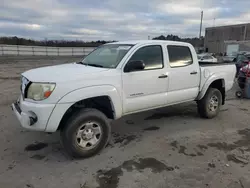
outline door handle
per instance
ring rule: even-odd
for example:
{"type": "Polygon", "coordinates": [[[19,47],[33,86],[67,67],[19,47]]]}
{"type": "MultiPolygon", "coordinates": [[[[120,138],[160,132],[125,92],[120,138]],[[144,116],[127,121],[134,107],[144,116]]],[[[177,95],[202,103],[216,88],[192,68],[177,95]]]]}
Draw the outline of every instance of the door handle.
{"type": "Polygon", "coordinates": [[[157,78],[167,78],[169,76],[164,74],[162,75],[161,75],[157,78]]]}
{"type": "Polygon", "coordinates": [[[194,71],[189,74],[194,75],[198,73],[197,71],[194,71]]]}

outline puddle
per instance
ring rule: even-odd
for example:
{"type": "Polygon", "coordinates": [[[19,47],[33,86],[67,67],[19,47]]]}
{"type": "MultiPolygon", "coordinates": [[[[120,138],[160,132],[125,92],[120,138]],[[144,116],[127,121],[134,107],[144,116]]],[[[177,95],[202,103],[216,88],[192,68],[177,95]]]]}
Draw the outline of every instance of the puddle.
{"type": "Polygon", "coordinates": [[[144,131],[150,131],[159,130],[160,128],[156,126],[152,126],[152,127],[145,128],[144,131]]]}
{"type": "Polygon", "coordinates": [[[250,151],[250,129],[243,129],[238,131],[238,134],[242,136],[242,138],[230,144],[229,144],[225,142],[209,143],[208,146],[211,147],[215,148],[219,150],[227,151],[231,151],[240,147],[243,152],[246,151],[250,151]],[[245,148],[246,149],[242,149],[241,147],[245,148]]]}
{"type": "Polygon", "coordinates": [[[155,120],[165,118],[173,117],[177,116],[181,117],[188,116],[196,116],[194,117],[198,116],[197,112],[196,111],[193,107],[197,108],[196,107],[196,105],[190,104],[189,106],[185,108],[186,107],[178,108],[169,108],[166,112],[162,113],[163,112],[154,113],[154,114],[150,116],[145,118],[144,120],[155,120]]]}
{"type": "Polygon", "coordinates": [[[238,164],[243,164],[244,165],[248,164],[248,161],[245,159],[241,157],[237,156],[233,154],[228,154],[227,156],[227,160],[230,161],[231,161],[238,164]]]}
{"type": "Polygon", "coordinates": [[[34,155],[30,157],[30,158],[38,160],[41,160],[45,158],[45,156],[41,155],[34,155]]]}
{"type": "Polygon", "coordinates": [[[115,168],[113,168],[109,170],[99,170],[97,173],[97,181],[99,184],[98,188],[117,188],[119,183],[119,177],[123,175],[123,171],[121,170],[127,170],[125,171],[131,172],[134,170],[136,170],[140,172],[144,171],[143,170],[148,168],[152,170],[152,173],[158,173],[164,171],[172,171],[175,169],[172,167],[166,166],[165,164],[159,161],[154,158],[140,158],[138,161],[132,160],[125,161],[123,164],[115,168]]]}
{"type": "Polygon", "coordinates": [[[215,143],[209,143],[208,146],[211,147],[219,149],[217,150],[230,151],[235,149],[238,147],[234,144],[230,144],[223,142],[219,142],[215,143]]]}
{"type": "Polygon", "coordinates": [[[208,163],[208,166],[211,168],[215,168],[217,166],[213,163],[208,163]]]}
{"type": "Polygon", "coordinates": [[[229,110],[230,109],[224,109],[220,110],[220,112],[225,112],[229,110]]]}
{"type": "Polygon", "coordinates": [[[174,141],[170,143],[171,146],[175,148],[178,148],[177,144],[178,146],[178,142],[176,141],[174,141]]]}
{"type": "Polygon", "coordinates": [[[203,156],[204,154],[202,152],[198,151],[195,153],[188,153],[186,152],[187,148],[185,146],[181,145],[178,145],[180,144],[176,141],[171,142],[170,145],[174,148],[172,148],[173,150],[178,149],[178,153],[183,154],[187,156],[194,157],[199,156],[203,156]]]}
{"type": "Polygon", "coordinates": [[[248,109],[244,108],[239,108],[239,110],[244,111],[248,111],[248,109]]]}
{"type": "Polygon", "coordinates": [[[193,153],[190,154],[186,153],[186,149],[188,149],[184,146],[180,146],[179,153],[184,154],[184,155],[194,157],[198,155],[193,153]]]}
{"type": "Polygon", "coordinates": [[[127,120],[126,123],[126,124],[133,125],[135,123],[131,120],[127,120]]]}
{"type": "Polygon", "coordinates": [[[197,156],[203,156],[205,155],[201,152],[197,152],[197,156]]]}
{"type": "Polygon", "coordinates": [[[157,120],[158,119],[170,117],[170,115],[168,114],[160,113],[157,113],[153,114],[153,115],[146,118],[143,120],[157,120]]]}
{"type": "Polygon", "coordinates": [[[113,143],[116,144],[120,144],[120,146],[125,146],[129,144],[131,142],[137,139],[138,137],[135,135],[121,135],[117,133],[112,133],[113,139],[113,143]]]}
{"type": "Polygon", "coordinates": [[[26,184],[26,187],[29,188],[35,188],[34,185],[30,184],[26,184]]]}
{"type": "MultiPolygon", "coordinates": [[[[249,152],[250,150],[250,129],[244,129],[242,130],[238,130],[238,134],[242,136],[241,139],[238,140],[230,144],[225,142],[209,143],[208,146],[211,147],[221,150],[225,152],[233,151],[234,150],[239,151],[242,153],[239,155],[243,155],[246,151],[249,152]]],[[[234,154],[228,154],[227,156],[227,160],[238,164],[242,164],[245,165],[249,163],[249,160],[241,156],[237,156],[234,154]]]]}
{"type": "Polygon", "coordinates": [[[208,149],[208,147],[204,145],[199,145],[201,144],[197,145],[198,148],[202,150],[204,150],[208,149]]]}
{"type": "Polygon", "coordinates": [[[48,146],[48,145],[49,144],[45,143],[37,142],[39,143],[31,144],[25,147],[25,150],[28,151],[35,151],[40,150],[48,146]]]}
{"type": "Polygon", "coordinates": [[[11,169],[15,168],[16,165],[14,164],[12,164],[8,166],[8,170],[13,170],[11,169]]]}

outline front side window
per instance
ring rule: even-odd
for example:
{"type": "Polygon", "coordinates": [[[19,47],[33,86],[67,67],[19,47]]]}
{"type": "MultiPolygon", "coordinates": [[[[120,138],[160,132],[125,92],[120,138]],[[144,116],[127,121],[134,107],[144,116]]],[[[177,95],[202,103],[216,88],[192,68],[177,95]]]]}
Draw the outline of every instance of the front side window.
{"type": "Polygon", "coordinates": [[[139,49],[133,54],[129,61],[143,61],[145,65],[144,71],[145,70],[160,69],[164,67],[163,61],[163,57],[162,48],[160,45],[153,45],[151,46],[146,46],[139,49]]]}
{"type": "Polygon", "coordinates": [[[189,47],[184,46],[180,46],[168,45],[167,47],[168,51],[170,67],[172,68],[177,67],[182,67],[190,65],[193,63],[193,60],[191,52],[189,48],[189,47]]]}
{"type": "Polygon", "coordinates": [[[108,45],[104,45],[98,48],[92,52],[83,59],[82,63],[87,65],[92,66],[107,68],[116,68],[122,59],[127,53],[131,48],[134,45],[120,44],[106,44],[108,45]]]}

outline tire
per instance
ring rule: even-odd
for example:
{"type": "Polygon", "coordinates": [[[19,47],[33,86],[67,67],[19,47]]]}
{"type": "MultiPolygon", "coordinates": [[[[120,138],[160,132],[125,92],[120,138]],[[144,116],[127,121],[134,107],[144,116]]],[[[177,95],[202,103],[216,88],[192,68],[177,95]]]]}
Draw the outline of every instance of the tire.
{"type": "Polygon", "coordinates": [[[237,91],[236,90],[235,95],[237,98],[242,98],[243,97],[242,92],[243,91],[237,91]]]}
{"type": "Polygon", "coordinates": [[[220,110],[220,108],[222,104],[222,95],[220,91],[218,89],[214,88],[209,88],[206,93],[204,97],[199,101],[198,102],[198,112],[202,118],[206,118],[210,119],[216,117],[218,114],[220,110]],[[209,106],[215,104],[218,102],[218,104],[217,108],[209,106]],[[214,102],[211,102],[212,99],[214,102]],[[214,101],[216,101],[217,98],[217,102],[214,101]],[[213,109],[215,110],[212,110],[213,109]]]}
{"type": "Polygon", "coordinates": [[[74,114],[68,119],[65,127],[61,131],[61,141],[67,153],[76,158],[86,158],[91,157],[99,153],[107,144],[110,138],[111,132],[111,128],[107,118],[103,113],[98,110],[94,109],[83,109],[78,112],[74,114]],[[97,132],[100,132],[100,136],[98,136],[97,132]]]}

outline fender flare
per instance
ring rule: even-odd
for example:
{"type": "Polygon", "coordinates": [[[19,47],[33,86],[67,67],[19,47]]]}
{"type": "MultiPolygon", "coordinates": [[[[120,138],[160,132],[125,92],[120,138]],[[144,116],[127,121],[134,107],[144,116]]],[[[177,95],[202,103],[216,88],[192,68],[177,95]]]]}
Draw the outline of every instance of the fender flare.
{"type": "Polygon", "coordinates": [[[117,119],[121,117],[122,115],[122,103],[121,98],[119,93],[115,87],[110,85],[103,85],[99,86],[95,86],[80,88],[72,91],[66,94],[58,101],[53,110],[48,120],[45,131],[48,132],[54,132],[57,130],[64,115],[71,106],[75,104],[75,103],[85,99],[102,96],[108,96],[110,100],[114,113],[114,118],[117,119]]]}
{"type": "Polygon", "coordinates": [[[114,115],[115,119],[116,119],[122,116],[122,104],[121,97],[119,93],[115,87],[111,85],[98,85],[94,86],[86,87],[74,90],[70,92],[65,95],[59,100],[57,104],[63,104],[68,103],[75,104],[75,103],[85,99],[102,96],[108,96],[109,98],[114,111],[114,115]]]}

